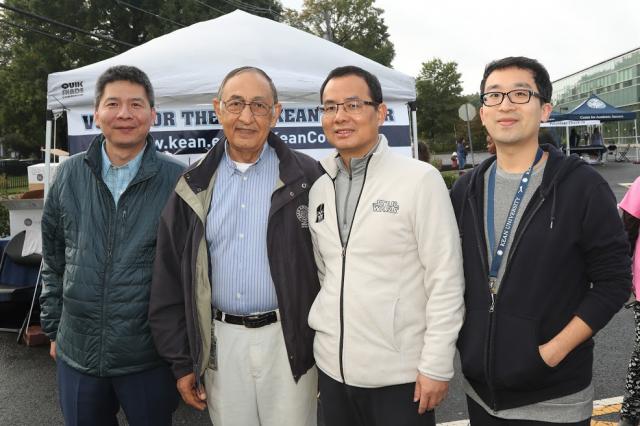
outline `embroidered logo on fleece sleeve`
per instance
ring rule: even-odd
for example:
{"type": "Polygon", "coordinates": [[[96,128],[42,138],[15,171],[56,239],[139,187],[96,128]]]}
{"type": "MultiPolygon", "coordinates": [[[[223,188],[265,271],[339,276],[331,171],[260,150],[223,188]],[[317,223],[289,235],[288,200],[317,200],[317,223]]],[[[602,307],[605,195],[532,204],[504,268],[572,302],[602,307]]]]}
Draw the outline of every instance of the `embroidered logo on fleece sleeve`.
{"type": "Polygon", "coordinates": [[[316,210],[316,223],[322,222],[324,219],[324,204],[319,204],[316,210]]]}
{"type": "Polygon", "coordinates": [[[307,228],[309,227],[308,218],[308,206],[306,205],[301,205],[297,207],[296,212],[296,216],[299,221],[300,221],[302,229],[303,228],[307,228]]]}
{"type": "Polygon", "coordinates": [[[399,205],[397,201],[378,200],[372,204],[374,213],[388,213],[397,214],[399,210],[399,205]]]}

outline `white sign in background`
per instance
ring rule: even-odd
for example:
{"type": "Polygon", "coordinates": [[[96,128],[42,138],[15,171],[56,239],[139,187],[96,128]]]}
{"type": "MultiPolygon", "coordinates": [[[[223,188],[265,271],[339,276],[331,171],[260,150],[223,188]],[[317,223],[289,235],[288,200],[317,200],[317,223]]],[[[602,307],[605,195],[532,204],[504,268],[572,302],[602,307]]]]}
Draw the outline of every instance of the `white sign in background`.
{"type": "MultiPolygon", "coordinates": [[[[199,157],[219,141],[222,135],[221,127],[211,105],[165,104],[158,108],[156,121],[152,127],[151,134],[158,150],[190,158],[199,157]]],[[[299,149],[315,158],[322,158],[333,150],[323,133],[320,121],[321,117],[315,105],[291,104],[284,104],[274,132],[293,149],[299,149]]],[[[409,113],[407,105],[403,103],[388,103],[389,112],[380,132],[387,136],[390,146],[408,156],[411,156],[409,113]]],[[[93,138],[100,133],[93,120],[93,110],[83,110],[75,109],[67,112],[70,154],[85,150],[93,138]]]]}

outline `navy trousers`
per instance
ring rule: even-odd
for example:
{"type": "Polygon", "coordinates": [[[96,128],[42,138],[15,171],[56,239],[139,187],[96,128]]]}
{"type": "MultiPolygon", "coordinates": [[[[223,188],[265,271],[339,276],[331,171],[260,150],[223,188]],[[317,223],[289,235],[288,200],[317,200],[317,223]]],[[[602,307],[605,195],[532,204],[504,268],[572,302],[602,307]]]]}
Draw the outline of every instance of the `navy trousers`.
{"type": "Polygon", "coordinates": [[[328,426],[435,426],[435,416],[433,411],[428,411],[422,415],[418,414],[418,403],[413,402],[415,383],[411,383],[377,388],[362,388],[346,385],[333,379],[318,369],[320,397],[320,402],[324,424],[328,426]]]}
{"type": "Polygon", "coordinates": [[[167,365],[138,373],[114,377],[97,377],[84,374],[72,368],[58,359],[57,364],[57,377],[60,403],[66,426],[118,426],[117,413],[121,406],[131,426],[172,426],[172,412],[177,408],[178,396],[175,379],[167,365]]]}

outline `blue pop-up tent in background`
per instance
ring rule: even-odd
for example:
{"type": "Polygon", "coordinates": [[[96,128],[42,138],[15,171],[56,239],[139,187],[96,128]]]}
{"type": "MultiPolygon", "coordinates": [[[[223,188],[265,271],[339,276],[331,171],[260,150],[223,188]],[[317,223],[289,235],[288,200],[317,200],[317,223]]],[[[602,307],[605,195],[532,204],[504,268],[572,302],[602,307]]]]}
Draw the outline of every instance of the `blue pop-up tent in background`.
{"type": "MultiPolygon", "coordinates": [[[[573,110],[567,113],[560,113],[553,111],[547,123],[543,123],[541,127],[565,127],[567,142],[569,139],[569,127],[582,126],[591,126],[598,125],[602,122],[622,121],[629,120],[635,120],[637,115],[636,112],[625,111],[617,108],[607,103],[594,94],[593,94],[573,110]]],[[[636,145],[638,141],[637,122],[633,121],[636,145]]],[[[639,160],[639,154],[636,146],[636,160],[639,160]]],[[[571,154],[571,147],[567,147],[567,155],[571,154]]],[[[626,151],[631,147],[629,142],[626,151]]]]}
{"type": "Polygon", "coordinates": [[[617,108],[605,102],[596,95],[591,95],[590,97],[569,113],[563,114],[559,114],[559,119],[564,120],[589,120],[612,121],[634,120],[636,117],[636,112],[625,111],[617,108]]]}

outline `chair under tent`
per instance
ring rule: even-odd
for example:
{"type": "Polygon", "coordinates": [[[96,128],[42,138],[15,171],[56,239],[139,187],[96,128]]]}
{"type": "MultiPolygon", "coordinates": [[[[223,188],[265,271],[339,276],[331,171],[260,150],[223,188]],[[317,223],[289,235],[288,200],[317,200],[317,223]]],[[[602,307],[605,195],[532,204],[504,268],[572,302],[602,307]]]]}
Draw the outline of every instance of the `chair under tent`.
{"type": "Polygon", "coordinates": [[[10,327],[0,328],[0,332],[12,332],[18,334],[18,340],[19,342],[30,323],[34,308],[41,289],[42,255],[37,253],[23,255],[23,250],[25,242],[26,231],[21,231],[12,237],[6,245],[0,260],[0,302],[31,302],[28,312],[20,328],[14,328],[10,327]],[[28,273],[18,274],[14,273],[10,269],[19,266],[28,268],[32,270],[38,266],[38,272],[34,281],[33,275],[28,273]]]}
{"type": "Polygon", "coordinates": [[[615,161],[618,162],[629,162],[631,161],[627,156],[631,147],[631,143],[627,143],[619,145],[618,144],[618,148],[616,152],[616,156],[615,161]]]}

